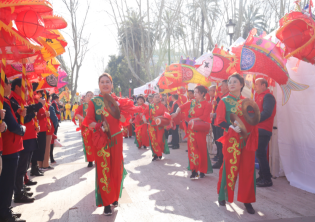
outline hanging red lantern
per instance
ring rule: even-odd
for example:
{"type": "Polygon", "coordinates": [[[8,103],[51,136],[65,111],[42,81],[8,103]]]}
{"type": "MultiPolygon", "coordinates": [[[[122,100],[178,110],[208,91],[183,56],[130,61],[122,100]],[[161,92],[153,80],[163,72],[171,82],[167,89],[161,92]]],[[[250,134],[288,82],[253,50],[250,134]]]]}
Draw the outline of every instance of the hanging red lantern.
{"type": "Polygon", "coordinates": [[[18,29],[22,36],[29,38],[36,38],[41,35],[41,34],[45,29],[45,24],[43,20],[40,15],[38,15],[35,11],[29,10],[28,11],[24,11],[18,14],[16,19],[15,22],[18,29]]]}

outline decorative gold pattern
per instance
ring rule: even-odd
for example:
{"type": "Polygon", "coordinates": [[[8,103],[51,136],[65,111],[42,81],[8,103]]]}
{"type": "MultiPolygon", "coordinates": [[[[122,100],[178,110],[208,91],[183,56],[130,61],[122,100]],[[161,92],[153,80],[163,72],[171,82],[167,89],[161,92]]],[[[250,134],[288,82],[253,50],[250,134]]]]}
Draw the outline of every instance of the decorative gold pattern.
{"type": "MultiPolygon", "coordinates": [[[[241,153],[239,149],[238,151],[239,145],[239,144],[236,139],[237,138],[231,137],[229,140],[230,143],[234,143],[233,144],[230,148],[229,146],[227,150],[229,153],[233,153],[233,158],[235,159],[230,159],[230,163],[233,165],[237,164],[237,155],[238,157],[241,153]]],[[[228,183],[229,188],[230,186],[232,191],[235,187],[235,183],[236,179],[234,173],[235,172],[239,169],[238,168],[237,166],[231,166],[230,170],[231,174],[228,175],[228,179],[232,182],[228,183]]]]}
{"type": "Polygon", "coordinates": [[[85,141],[86,146],[85,147],[87,156],[88,155],[92,155],[91,148],[91,146],[86,145],[90,142],[88,141],[89,129],[87,128],[85,128],[83,135],[84,135],[84,139],[86,142],[85,141]]]}
{"type": "Polygon", "coordinates": [[[194,131],[188,130],[189,138],[188,144],[189,144],[190,155],[191,159],[190,160],[194,165],[198,166],[199,165],[198,158],[199,160],[199,155],[195,154],[194,151],[195,153],[195,148],[193,142],[194,140],[195,142],[194,135],[196,134],[192,132],[194,131]]]}
{"type": "Polygon", "coordinates": [[[110,157],[110,153],[105,151],[105,147],[104,147],[99,151],[98,150],[97,154],[99,157],[103,157],[104,161],[105,162],[101,162],[102,171],[103,175],[103,178],[100,179],[100,182],[105,184],[102,188],[102,190],[106,192],[106,193],[110,193],[111,189],[112,188],[109,188],[109,181],[106,175],[106,171],[108,174],[109,170],[108,163],[106,158],[110,157]]]}
{"type": "Polygon", "coordinates": [[[94,98],[94,100],[97,106],[101,106],[101,108],[96,110],[96,114],[100,115],[102,114],[106,117],[110,116],[109,115],[109,113],[105,111],[105,105],[102,99],[98,98],[94,98]]]}
{"type": "Polygon", "coordinates": [[[149,132],[151,136],[151,145],[155,153],[158,153],[159,151],[157,148],[158,144],[156,140],[155,130],[153,126],[149,125],[148,128],[149,128],[149,132]]]}
{"type": "Polygon", "coordinates": [[[191,101],[191,107],[189,111],[189,115],[192,116],[190,115],[195,114],[195,109],[194,111],[195,103],[196,103],[194,99],[191,101]]]}

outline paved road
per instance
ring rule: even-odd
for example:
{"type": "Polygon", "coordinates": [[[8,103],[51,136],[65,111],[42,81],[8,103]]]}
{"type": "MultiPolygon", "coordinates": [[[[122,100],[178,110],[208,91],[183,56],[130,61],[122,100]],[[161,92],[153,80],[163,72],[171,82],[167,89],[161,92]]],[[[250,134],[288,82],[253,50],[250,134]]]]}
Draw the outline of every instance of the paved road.
{"type": "Polygon", "coordinates": [[[111,217],[102,216],[103,208],[96,208],[94,196],[95,178],[95,168],[87,168],[84,158],[80,133],[75,131],[75,126],[69,122],[62,122],[58,135],[64,147],[55,149],[57,165],[54,170],[47,172],[44,177],[37,177],[33,179],[38,181],[38,185],[32,188],[36,201],[32,204],[16,205],[15,209],[23,213],[23,218],[30,222],[43,222],[48,221],[61,222],[121,221],[128,222],[157,221],[161,222],[176,221],[261,221],[292,218],[307,219],[306,217],[315,216],[315,195],[290,186],[285,178],[280,178],[273,180],[274,186],[270,188],[257,188],[257,203],[253,204],[257,212],[254,216],[244,212],[243,203],[236,202],[220,208],[217,201],[216,186],[218,179],[218,170],[214,170],[214,174],[206,175],[206,178],[193,181],[189,179],[190,173],[186,169],[188,161],[186,150],[187,143],[182,143],[179,150],[171,150],[171,154],[164,157],[161,161],[151,162],[151,150],[137,149],[134,143],[134,139],[124,139],[124,150],[125,166],[128,172],[124,187],[123,196],[111,217]]]}

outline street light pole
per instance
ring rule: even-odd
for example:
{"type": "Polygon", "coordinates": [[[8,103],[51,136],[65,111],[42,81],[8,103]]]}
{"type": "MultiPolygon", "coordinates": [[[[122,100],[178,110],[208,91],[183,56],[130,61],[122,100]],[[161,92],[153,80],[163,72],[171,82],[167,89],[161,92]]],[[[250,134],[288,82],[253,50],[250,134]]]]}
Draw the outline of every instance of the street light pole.
{"type": "Polygon", "coordinates": [[[129,80],[130,85],[128,86],[130,86],[129,89],[129,98],[131,98],[131,89],[132,79],[129,80]]]}
{"type": "Polygon", "coordinates": [[[229,23],[226,24],[227,31],[227,35],[231,36],[230,37],[230,47],[232,44],[232,38],[235,32],[235,28],[236,24],[234,23],[233,23],[232,19],[229,19],[229,23]]]}

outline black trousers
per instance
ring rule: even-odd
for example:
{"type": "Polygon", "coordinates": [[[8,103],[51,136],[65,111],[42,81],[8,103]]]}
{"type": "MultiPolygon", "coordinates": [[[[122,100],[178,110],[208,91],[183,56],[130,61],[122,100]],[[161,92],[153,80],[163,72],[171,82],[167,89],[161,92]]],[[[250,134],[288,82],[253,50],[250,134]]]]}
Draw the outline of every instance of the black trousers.
{"type": "Polygon", "coordinates": [[[6,217],[11,215],[10,213],[10,209],[13,193],[16,175],[16,172],[19,160],[19,153],[16,153],[8,155],[4,155],[2,156],[3,164],[3,168],[2,172],[0,176],[0,217],[6,217]]]}
{"type": "Polygon", "coordinates": [[[271,176],[270,170],[269,163],[267,159],[267,150],[268,144],[270,140],[271,136],[265,135],[259,135],[258,148],[256,152],[256,157],[259,163],[259,176],[267,180],[271,180],[272,174],[271,176]]]}
{"type": "Polygon", "coordinates": [[[169,130],[171,131],[172,139],[171,143],[173,147],[179,147],[179,135],[178,128],[179,130],[179,125],[176,125],[176,129],[172,130],[174,129],[169,130]]]}
{"type": "Polygon", "coordinates": [[[213,129],[214,138],[217,149],[217,155],[219,159],[218,161],[221,162],[223,162],[223,154],[222,150],[223,146],[222,143],[217,141],[219,138],[223,136],[224,131],[225,130],[220,127],[219,127],[212,125],[213,129]]]}
{"type": "Polygon", "coordinates": [[[24,177],[27,171],[29,161],[31,153],[32,152],[27,149],[25,149],[19,152],[19,158],[18,165],[16,171],[15,183],[14,188],[14,196],[16,197],[20,196],[23,192],[23,189],[24,177]]]}
{"type": "MultiPolygon", "coordinates": [[[[54,148],[54,144],[51,144],[50,155],[50,160],[51,162],[55,162],[53,155],[54,148]]],[[[58,127],[58,125],[55,129],[54,133],[57,137],[58,127]]]]}

